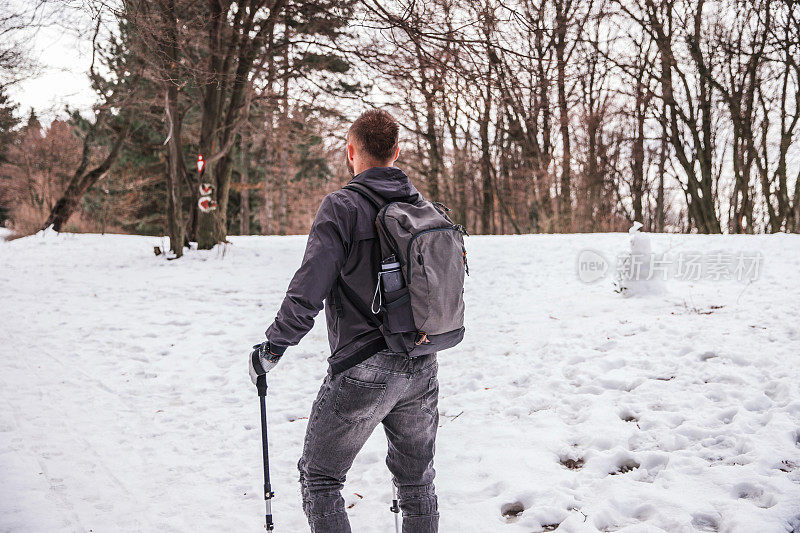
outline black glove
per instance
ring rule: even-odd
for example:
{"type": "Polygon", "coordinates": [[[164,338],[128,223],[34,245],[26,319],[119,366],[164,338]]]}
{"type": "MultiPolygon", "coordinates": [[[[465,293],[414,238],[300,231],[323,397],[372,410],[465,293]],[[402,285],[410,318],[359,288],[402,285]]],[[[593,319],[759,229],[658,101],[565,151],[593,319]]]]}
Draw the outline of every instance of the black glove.
{"type": "Polygon", "coordinates": [[[260,376],[263,376],[271,370],[278,362],[282,356],[286,348],[280,348],[270,345],[268,340],[253,346],[253,350],[250,354],[249,361],[249,374],[254,385],[257,385],[257,381],[260,376]]]}

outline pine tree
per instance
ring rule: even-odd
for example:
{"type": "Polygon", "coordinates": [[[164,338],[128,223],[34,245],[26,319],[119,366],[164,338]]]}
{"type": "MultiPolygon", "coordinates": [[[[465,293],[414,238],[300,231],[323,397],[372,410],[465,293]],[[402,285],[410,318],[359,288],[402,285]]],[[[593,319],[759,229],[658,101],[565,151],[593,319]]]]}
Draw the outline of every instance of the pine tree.
{"type": "Polygon", "coordinates": [[[6,159],[9,146],[13,143],[17,135],[16,129],[20,121],[15,115],[18,105],[10,100],[6,92],[5,87],[0,86],[0,164],[6,162],[6,159]]]}

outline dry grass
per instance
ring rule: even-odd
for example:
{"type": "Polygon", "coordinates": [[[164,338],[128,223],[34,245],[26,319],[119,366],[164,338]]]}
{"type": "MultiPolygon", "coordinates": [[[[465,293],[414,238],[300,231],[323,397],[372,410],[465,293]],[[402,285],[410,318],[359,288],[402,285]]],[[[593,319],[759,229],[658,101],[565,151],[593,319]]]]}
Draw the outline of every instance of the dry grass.
{"type": "MultiPolygon", "coordinates": [[[[49,208],[45,210],[28,204],[19,204],[10,210],[9,218],[13,221],[8,228],[14,232],[7,236],[6,240],[13,240],[34,234],[42,229],[42,225],[49,214],[49,208]]],[[[61,231],[71,233],[124,233],[122,228],[106,225],[104,229],[101,224],[93,220],[82,212],[78,211],[71,217],[61,231]]]]}

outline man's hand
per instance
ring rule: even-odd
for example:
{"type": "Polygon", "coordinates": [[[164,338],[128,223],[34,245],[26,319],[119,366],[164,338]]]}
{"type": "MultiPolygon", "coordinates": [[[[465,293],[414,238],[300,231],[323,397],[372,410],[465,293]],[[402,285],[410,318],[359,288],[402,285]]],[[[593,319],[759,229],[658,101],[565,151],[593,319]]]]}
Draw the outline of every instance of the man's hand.
{"type": "Polygon", "coordinates": [[[279,350],[271,350],[269,341],[264,341],[263,343],[253,346],[253,350],[250,354],[249,361],[249,374],[254,385],[256,385],[258,377],[262,376],[269,372],[278,362],[282,356],[282,353],[274,353],[279,350]]]}

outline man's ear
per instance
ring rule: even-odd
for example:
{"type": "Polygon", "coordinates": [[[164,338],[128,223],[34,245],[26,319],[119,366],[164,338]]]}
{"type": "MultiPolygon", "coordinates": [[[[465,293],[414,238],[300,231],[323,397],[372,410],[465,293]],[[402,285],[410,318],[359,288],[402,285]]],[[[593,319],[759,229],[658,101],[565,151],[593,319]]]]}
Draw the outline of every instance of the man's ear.
{"type": "Polygon", "coordinates": [[[352,143],[348,142],[346,146],[347,159],[352,163],[354,162],[355,152],[355,147],[352,143]]]}
{"type": "Polygon", "coordinates": [[[396,162],[399,157],[400,153],[399,145],[398,145],[395,150],[394,157],[393,155],[392,163],[396,162]]]}

